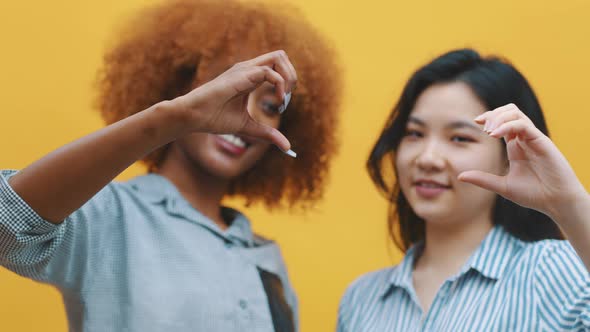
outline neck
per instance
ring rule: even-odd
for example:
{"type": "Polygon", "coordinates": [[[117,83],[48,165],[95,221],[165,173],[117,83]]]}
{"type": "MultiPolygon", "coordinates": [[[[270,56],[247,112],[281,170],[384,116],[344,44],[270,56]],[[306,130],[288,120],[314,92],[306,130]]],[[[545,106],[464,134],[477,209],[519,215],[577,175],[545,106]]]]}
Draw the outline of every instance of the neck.
{"type": "Polygon", "coordinates": [[[426,221],[425,240],[424,249],[417,263],[420,267],[434,270],[449,276],[456,274],[461,268],[487,235],[493,226],[490,217],[483,217],[463,223],[448,223],[430,222],[426,221]]]}
{"type": "Polygon", "coordinates": [[[174,144],[172,144],[165,159],[158,170],[157,173],[163,176],[173,183],[182,196],[196,209],[205,216],[212,220],[222,229],[226,229],[228,225],[223,219],[221,213],[221,201],[227,191],[229,185],[229,181],[212,175],[205,170],[189,160],[185,154],[174,144]]]}

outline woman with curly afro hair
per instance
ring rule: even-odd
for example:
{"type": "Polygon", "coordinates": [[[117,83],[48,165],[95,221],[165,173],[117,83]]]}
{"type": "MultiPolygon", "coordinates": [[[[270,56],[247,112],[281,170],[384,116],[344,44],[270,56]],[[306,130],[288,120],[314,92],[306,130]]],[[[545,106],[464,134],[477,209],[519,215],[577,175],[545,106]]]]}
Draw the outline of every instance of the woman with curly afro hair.
{"type": "Polygon", "coordinates": [[[297,301],[277,244],[253,233],[249,220],[239,212],[221,205],[225,197],[243,197],[248,204],[261,203],[270,208],[308,208],[322,196],[328,169],[337,147],[335,136],[340,85],[334,52],[313,27],[293,8],[233,0],[185,0],[166,2],[144,10],[118,36],[118,41],[106,54],[98,82],[98,109],[109,126],[60,148],[18,172],[9,170],[0,172],[0,264],[20,275],[55,286],[63,295],[71,331],[297,331],[297,301]],[[119,173],[139,159],[148,167],[149,173],[121,183],[112,181],[119,173]]]}

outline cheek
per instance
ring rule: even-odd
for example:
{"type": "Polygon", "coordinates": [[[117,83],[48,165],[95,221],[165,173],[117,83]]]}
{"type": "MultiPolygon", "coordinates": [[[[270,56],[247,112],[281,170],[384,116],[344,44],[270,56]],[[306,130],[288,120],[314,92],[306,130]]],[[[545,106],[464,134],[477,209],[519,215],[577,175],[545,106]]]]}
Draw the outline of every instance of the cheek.
{"type": "Polygon", "coordinates": [[[253,119],[257,122],[274,128],[278,128],[280,124],[281,120],[281,115],[277,114],[270,114],[261,109],[256,100],[255,97],[248,99],[248,105],[247,109],[250,116],[253,119]]]}
{"type": "Polygon", "coordinates": [[[280,120],[281,116],[279,115],[269,115],[265,113],[263,112],[265,111],[249,111],[249,113],[252,119],[259,123],[276,129],[278,128],[280,124],[280,120]]]}
{"type": "Polygon", "coordinates": [[[458,173],[470,170],[479,170],[499,175],[504,172],[506,163],[506,158],[503,150],[501,146],[491,145],[493,146],[483,146],[479,149],[475,150],[468,154],[455,154],[449,162],[453,165],[453,169],[458,173]]]}
{"type": "Polygon", "coordinates": [[[278,129],[279,128],[281,116],[279,115],[272,117],[264,117],[264,121],[263,124],[267,125],[276,129],[278,129]]]}
{"type": "Polygon", "coordinates": [[[401,143],[398,148],[395,157],[395,167],[398,174],[409,175],[410,169],[415,158],[415,153],[413,148],[407,144],[401,143]]]}
{"type": "Polygon", "coordinates": [[[262,143],[257,143],[251,146],[244,157],[242,165],[244,167],[249,168],[256,164],[264,157],[266,153],[272,153],[272,151],[268,151],[273,148],[270,144],[262,143]]]}
{"type": "Polygon", "coordinates": [[[182,150],[188,151],[194,153],[205,149],[208,140],[210,135],[205,133],[193,133],[178,140],[178,144],[184,149],[182,150]]]}
{"type": "Polygon", "coordinates": [[[407,188],[411,182],[411,169],[413,161],[411,150],[404,148],[400,146],[395,157],[395,171],[397,180],[400,186],[403,190],[407,188]]]}
{"type": "Polygon", "coordinates": [[[266,153],[271,147],[271,144],[267,143],[261,143],[258,143],[251,147],[252,152],[259,157],[266,153]]]}

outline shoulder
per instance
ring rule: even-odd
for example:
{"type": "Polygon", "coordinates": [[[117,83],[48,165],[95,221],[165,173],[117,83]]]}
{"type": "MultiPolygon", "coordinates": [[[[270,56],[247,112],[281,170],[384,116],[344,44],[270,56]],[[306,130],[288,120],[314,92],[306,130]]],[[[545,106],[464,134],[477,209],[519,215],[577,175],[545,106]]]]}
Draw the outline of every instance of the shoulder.
{"type": "Polygon", "coordinates": [[[342,306],[349,304],[354,305],[362,303],[372,302],[383,296],[385,291],[388,289],[391,282],[391,277],[396,271],[398,267],[394,266],[367,273],[359,277],[348,286],[341,301],[342,306]]]}
{"type": "Polygon", "coordinates": [[[575,250],[569,242],[565,240],[542,240],[529,245],[528,251],[531,256],[530,262],[533,266],[537,288],[540,291],[546,292],[548,288],[553,288],[558,286],[562,289],[582,287],[586,287],[590,281],[590,277],[586,268],[575,250]]]}
{"type": "Polygon", "coordinates": [[[535,242],[526,245],[525,250],[527,255],[531,256],[533,262],[541,267],[561,265],[564,264],[572,264],[576,265],[583,264],[581,260],[569,241],[565,240],[544,240],[535,242]]]}

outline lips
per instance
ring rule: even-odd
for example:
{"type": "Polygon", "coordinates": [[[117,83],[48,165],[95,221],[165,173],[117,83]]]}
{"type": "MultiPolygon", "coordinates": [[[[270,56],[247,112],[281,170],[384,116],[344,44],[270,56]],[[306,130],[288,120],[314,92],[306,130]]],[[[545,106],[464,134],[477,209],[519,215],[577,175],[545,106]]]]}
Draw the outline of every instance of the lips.
{"type": "Polygon", "coordinates": [[[219,147],[225,152],[233,156],[238,156],[243,154],[251,144],[251,143],[244,139],[238,136],[230,134],[224,135],[218,135],[216,140],[219,147]]]}
{"type": "Polygon", "coordinates": [[[451,186],[444,183],[429,179],[417,179],[413,184],[416,191],[419,196],[426,199],[432,199],[437,197],[451,188],[451,186]]]}

